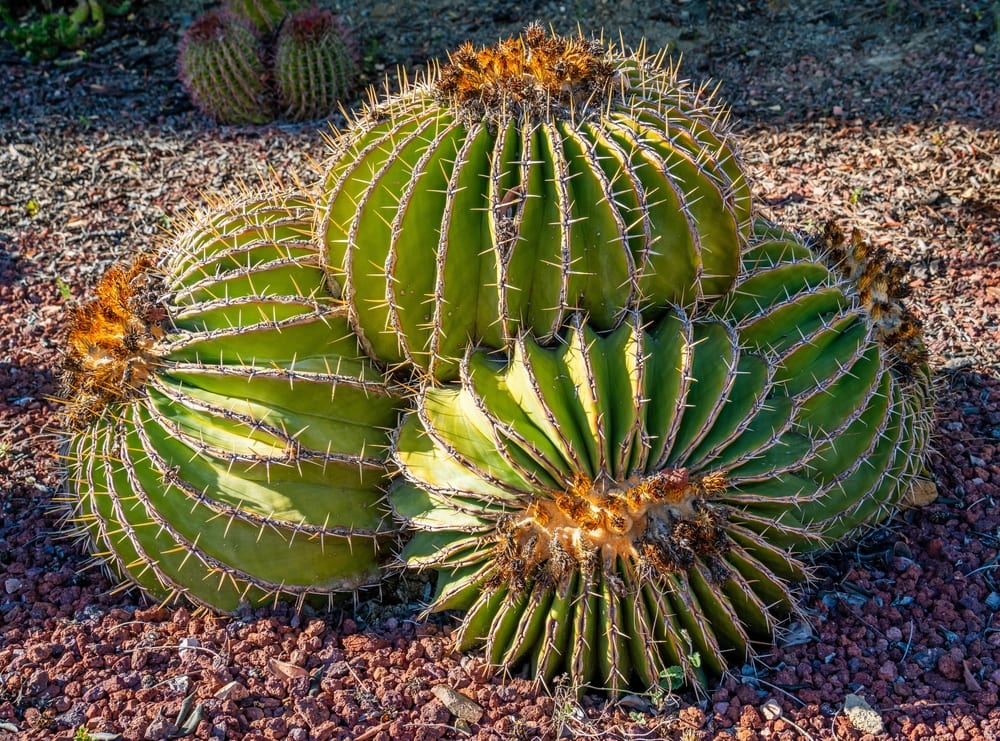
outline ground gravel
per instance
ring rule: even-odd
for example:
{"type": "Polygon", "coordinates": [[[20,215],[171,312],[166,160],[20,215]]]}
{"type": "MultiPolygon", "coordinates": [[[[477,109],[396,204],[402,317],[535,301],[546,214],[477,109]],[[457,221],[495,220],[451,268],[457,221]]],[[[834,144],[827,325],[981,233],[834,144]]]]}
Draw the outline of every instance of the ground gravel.
{"type": "Polygon", "coordinates": [[[938,388],[938,418],[930,467],[941,494],[930,506],[903,512],[856,543],[821,558],[802,605],[809,622],[788,626],[770,652],[701,696],[635,697],[611,704],[598,697],[542,692],[522,678],[497,676],[476,656],[451,651],[447,617],[421,624],[413,619],[424,582],[395,582],[357,602],[295,615],[285,607],[220,618],[150,604],[138,593],[118,590],[78,543],[61,536],[57,442],[49,427],[65,310],[82,300],[112,261],[152,245],[194,204],[261,177],[312,179],[325,150],[321,123],[219,128],[193,110],[174,75],[178,32],[200,8],[199,2],[139,3],[132,18],[114,23],[88,56],[29,66],[7,49],[0,50],[0,627],[0,739],[70,739],[81,725],[96,739],[532,739],[536,738],[755,739],[992,739],[1000,735],[1000,647],[998,557],[1000,544],[1000,93],[1000,7],[996,3],[923,0],[742,2],[431,0],[337,2],[357,30],[368,82],[394,84],[398,64],[414,69],[466,39],[485,44],[537,18],[561,31],[605,29],[608,36],[683,52],[687,77],[720,80],[720,93],[732,106],[763,214],[798,227],[813,228],[832,218],[861,228],[911,269],[914,310],[923,318],[938,388]],[[470,722],[445,687],[481,705],[482,717],[470,722]]]}

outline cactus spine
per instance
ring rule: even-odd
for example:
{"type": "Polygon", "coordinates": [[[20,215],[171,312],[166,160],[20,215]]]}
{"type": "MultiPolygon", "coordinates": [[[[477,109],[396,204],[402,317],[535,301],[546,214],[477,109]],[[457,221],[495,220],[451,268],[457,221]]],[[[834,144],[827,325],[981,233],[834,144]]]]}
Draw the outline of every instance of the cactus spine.
{"type": "Polygon", "coordinates": [[[344,288],[354,326],[373,356],[391,365],[410,364],[444,380],[455,377],[463,350],[471,340],[501,349],[524,326],[544,341],[553,339],[572,311],[587,311],[595,328],[610,329],[635,305],[656,317],[667,304],[689,305],[725,294],[738,270],[740,240],[750,229],[750,193],[726,133],[725,113],[704,89],[690,89],[663,60],[578,38],[551,36],[533,25],[521,36],[478,51],[466,44],[447,65],[384,103],[374,104],[335,142],[326,180],[325,259],[333,282],[344,288]]]}
{"type": "Polygon", "coordinates": [[[567,672],[576,686],[603,686],[616,693],[655,685],[663,669],[680,665],[690,681],[701,681],[752,654],[755,640],[768,640],[778,619],[795,607],[793,584],[807,573],[800,556],[888,515],[919,472],[930,426],[928,373],[915,343],[908,354],[880,341],[878,324],[860,291],[793,237],[762,225],[735,288],[709,310],[690,316],[677,309],[647,329],[637,314],[608,335],[577,320],[562,345],[547,349],[523,334],[506,361],[479,350],[466,355],[457,384],[426,386],[398,432],[394,455],[404,475],[389,492],[395,512],[416,533],[401,554],[407,565],[439,571],[438,591],[430,609],[466,609],[457,637],[460,649],[484,644],[489,661],[509,667],[526,661],[543,681],[567,672]]]}
{"type": "Polygon", "coordinates": [[[293,120],[317,119],[330,114],[353,86],[357,77],[356,51],[349,42],[345,30],[330,11],[315,8],[299,11],[289,16],[281,26],[275,46],[274,74],[280,108],[286,117],[293,120]]]}
{"type": "Polygon", "coordinates": [[[386,521],[383,487],[389,434],[401,402],[363,357],[347,323],[343,305],[328,294],[313,241],[311,201],[296,196],[247,197],[194,224],[167,249],[156,266],[149,257],[110,271],[98,287],[96,300],[76,310],[71,326],[65,373],[69,433],[65,452],[74,521],[113,570],[159,597],[179,597],[227,612],[286,594],[301,600],[308,594],[353,590],[380,578],[380,562],[393,535],[386,521]]]}
{"type": "Polygon", "coordinates": [[[184,32],[179,49],[179,63],[181,80],[191,99],[201,111],[223,123],[244,124],[264,124],[273,117],[272,106],[267,87],[267,73],[260,44],[253,29],[244,21],[226,12],[217,10],[204,13],[184,32]]]}

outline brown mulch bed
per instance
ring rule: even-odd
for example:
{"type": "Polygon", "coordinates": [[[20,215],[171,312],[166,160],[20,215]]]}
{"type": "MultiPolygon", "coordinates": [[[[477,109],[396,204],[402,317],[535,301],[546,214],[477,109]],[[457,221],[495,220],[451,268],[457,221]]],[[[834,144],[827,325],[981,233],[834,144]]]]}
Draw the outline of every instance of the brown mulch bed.
{"type": "Polygon", "coordinates": [[[946,0],[722,3],[632,0],[339,2],[358,30],[369,81],[394,80],[396,65],[418,66],[467,39],[484,44],[540,18],[562,32],[605,28],[611,37],[683,51],[686,76],[721,80],[720,93],[733,107],[762,212],[784,223],[808,229],[831,219],[861,228],[908,266],[938,380],[938,422],[929,467],[941,494],[929,507],[903,512],[851,545],[821,558],[803,606],[810,624],[790,626],[761,661],[739,668],[703,698],[691,694],[608,703],[599,697],[544,693],[523,679],[498,677],[474,654],[462,657],[448,647],[449,621],[413,622],[422,585],[397,583],[330,610],[297,615],[284,606],[221,619],[151,604],[135,591],[118,591],[79,543],[62,536],[57,437],[48,432],[65,309],[83,299],[109,264],[159,239],[191,205],[262,176],[313,179],[326,150],[319,123],[219,128],[193,110],[174,75],[175,40],[201,4],[141,2],[132,19],[115,21],[89,54],[64,65],[27,65],[6,47],[0,53],[0,738],[71,738],[82,725],[96,738],[421,739],[644,738],[869,740],[843,709],[848,694],[862,695],[884,721],[888,738],[959,740],[1000,736],[1000,570],[1000,84],[1000,4],[946,0]],[[440,684],[461,691],[485,707],[481,721],[465,729],[431,690],[440,684]]]}

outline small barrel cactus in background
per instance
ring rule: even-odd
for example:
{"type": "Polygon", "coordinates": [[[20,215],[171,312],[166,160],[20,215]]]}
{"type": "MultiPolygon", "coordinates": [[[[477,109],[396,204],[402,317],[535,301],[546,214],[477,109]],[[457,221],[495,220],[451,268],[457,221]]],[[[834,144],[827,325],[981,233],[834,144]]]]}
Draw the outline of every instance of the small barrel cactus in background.
{"type": "Polygon", "coordinates": [[[448,65],[384,102],[371,105],[336,141],[327,167],[325,216],[322,229],[330,278],[343,288],[355,328],[372,356],[391,365],[410,364],[442,380],[455,377],[464,348],[476,340],[501,349],[524,326],[545,342],[552,339],[573,311],[586,311],[594,327],[609,330],[635,305],[653,319],[669,304],[689,305],[725,294],[738,270],[740,248],[751,224],[749,188],[730,141],[723,110],[705,89],[690,89],[664,61],[584,39],[550,36],[534,24],[521,36],[478,51],[466,44],[453,55],[448,65]]]}
{"type": "Polygon", "coordinates": [[[269,34],[275,31],[290,14],[307,8],[312,4],[306,0],[226,0],[223,7],[227,11],[237,17],[247,20],[262,34],[269,34]]]}
{"type": "Polygon", "coordinates": [[[179,597],[226,612],[286,595],[301,599],[310,594],[352,590],[380,579],[380,565],[393,535],[384,498],[389,437],[402,403],[364,357],[347,323],[343,305],[328,293],[313,237],[313,210],[309,199],[286,195],[244,198],[197,222],[166,249],[157,266],[149,257],[110,271],[98,284],[97,299],[74,310],[64,377],[68,431],[65,457],[74,521],[100,557],[118,573],[159,597],[179,597]]]}
{"type": "Polygon", "coordinates": [[[650,326],[636,314],[612,333],[600,334],[579,319],[559,346],[547,349],[523,334],[507,359],[479,350],[465,356],[458,384],[426,385],[398,432],[394,456],[404,475],[389,492],[394,511],[416,533],[401,554],[407,566],[438,569],[438,590],[430,609],[466,609],[456,640],[462,649],[484,644],[489,661],[509,667],[526,661],[543,681],[567,672],[576,687],[648,688],[674,666],[696,681],[747,660],[756,641],[769,642],[776,622],[796,606],[793,584],[808,572],[801,557],[860,527],[877,523],[898,503],[921,470],[930,425],[929,378],[917,333],[899,327],[900,342],[887,341],[876,305],[894,306],[900,291],[892,275],[868,259],[858,271],[868,289],[841,274],[838,252],[831,248],[822,261],[791,235],[761,224],[735,288],[708,310],[689,316],[679,308],[650,326]]]}
{"type": "Polygon", "coordinates": [[[203,14],[185,30],[179,49],[179,64],[181,80],[191,99],[200,110],[222,123],[243,124],[263,124],[273,119],[273,106],[267,83],[268,72],[264,60],[264,52],[254,31],[246,22],[224,11],[216,10],[203,14]]]}
{"type": "Polygon", "coordinates": [[[292,120],[305,120],[321,118],[336,110],[338,103],[356,83],[358,74],[357,53],[340,21],[328,10],[314,8],[297,12],[287,17],[279,30],[274,53],[274,82],[277,90],[279,107],[284,116],[292,120]]]}

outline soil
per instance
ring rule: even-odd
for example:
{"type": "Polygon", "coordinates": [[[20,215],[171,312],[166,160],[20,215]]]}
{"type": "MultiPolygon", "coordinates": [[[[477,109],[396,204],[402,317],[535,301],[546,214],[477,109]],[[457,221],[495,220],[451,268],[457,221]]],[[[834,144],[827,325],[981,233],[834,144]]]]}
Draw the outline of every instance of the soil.
{"type": "Polygon", "coordinates": [[[615,700],[535,687],[523,677],[499,677],[474,653],[462,657],[449,647],[450,618],[415,620],[425,583],[397,582],[329,610],[295,613],[284,605],[223,618],[152,604],[136,591],[118,589],[81,544],[63,536],[57,437],[50,429],[65,309],[87,298],[96,280],[113,261],[152,244],[194,203],[260,177],[313,179],[324,154],[323,122],[245,127],[217,126],[192,108],[175,76],[175,50],[180,31],[202,7],[199,3],[138,3],[131,17],[115,20],[87,53],[33,66],[0,48],[0,642],[0,739],[116,739],[210,738],[367,740],[588,738],[695,739],[992,739],[1000,736],[1000,582],[1000,363],[1000,4],[951,0],[899,0],[706,3],[702,0],[357,1],[336,3],[356,28],[368,82],[394,82],[398,65],[417,68],[465,40],[488,44],[538,18],[564,33],[577,29],[683,52],[686,77],[720,80],[720,94],[732,107],[763,214],[794,227],[811,228],[831,219],[861,228],[910,268],[913,307],[923,319],[938,388],[936,433],[929,468],[941,496],[925,507],[907,510],[822,559],[801,604],[809,621],[785,627],[772,650],[699,696],[688,692],[615,700]],[[454,690],[482,706],[481,718],[455,704],[454,690]]]}

